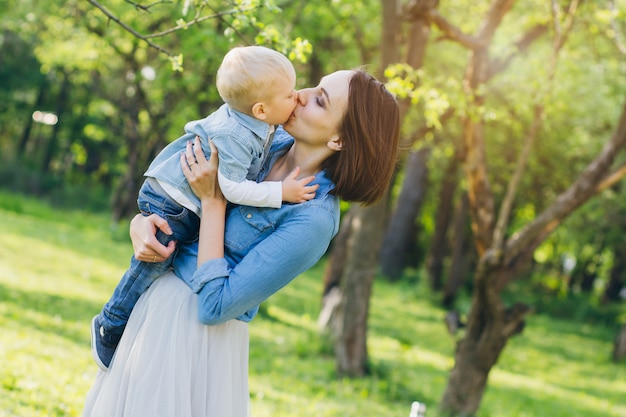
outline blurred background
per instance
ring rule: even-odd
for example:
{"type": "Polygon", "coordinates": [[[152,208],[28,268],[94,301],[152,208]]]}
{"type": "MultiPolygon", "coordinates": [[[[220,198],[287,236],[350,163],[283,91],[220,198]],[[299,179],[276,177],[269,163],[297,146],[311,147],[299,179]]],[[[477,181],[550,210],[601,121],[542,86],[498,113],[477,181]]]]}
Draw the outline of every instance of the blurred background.
{"type": "MultiPolygon", "coordinates": [[[[372,207],[343,204],[342,228],[316,275],[321,330],[329,335],[327,354],[333,356],[335,377],[363,377],[372,374],[372,352],[366,334],[374,282],[421,294],[407,302],[419,304],[421,296],[433,303],[440,328],[454,338],[445,372],[434,393],[428,393],[429,406],[454,415],[471,415],[479,411],[489,375],[511,338],[531,332],[530,317],[550,317],[575,332],[590,328],[602,328],[602,366],[618,370],[605,381],[616,389],[602,402],[597,415],[625,415],[626,291],[626,169],[626,1],[505,0],[481,1],[393,0],[158,1],[151,3],[116,0],[0,1],[0,186],[3,211],[20,214],[34,199],[64,213],[81,212],[107,219],[114,240],[127,246],[126,221],[136,212],[136,194],[149,161],[168,143],[182,134],[185,122],[205,117],[222,104],[215,87],[215,73],[224,54],[234,45],[263,44],[284,52],[296,65],[298,88],[316,85],[322,76],[336,70],[363,66],[385,82],[400,102],[402,119],[401,147],[394,181],[386,198],[372,207]],[[343,350],[357,356],[340,357],[343,350]],[[332,333],[341,323],[342,334],[332,333]]],[[[411,317],[395,317],[411,332],[411,317]]],[[[5,290],[0,305],[8,306],[11,291],[5,290]]],[[[11,271],[9,251],[0,261],[11,271]]],[[[563,415],[591,415],[588,408],[578,412],[563,415]]],[[[562,415],[517,412],[509,415],[562,415]]],[[[8,273],[4,286],[16,285],[8,273]]],[[[407,412],[414,398],[405,398],[407,412]]],[[[507,415],[493,411],[481,415],[507,415]]]]}

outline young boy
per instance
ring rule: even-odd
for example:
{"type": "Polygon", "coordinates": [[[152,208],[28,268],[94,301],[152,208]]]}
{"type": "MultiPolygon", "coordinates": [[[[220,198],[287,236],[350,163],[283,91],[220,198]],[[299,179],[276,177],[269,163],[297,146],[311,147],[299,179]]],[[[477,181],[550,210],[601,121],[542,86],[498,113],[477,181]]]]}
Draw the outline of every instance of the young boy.
{"type": "MultiPolygon", "coordinates": [[[[201,137],[203,150],[208,157],[210,150],[208,139],[218,148],[219,165],[218,180],[223,194],[228,201],[239,204],[261,207],[280,207],[283,201],[296,203],[308,200],[313,189],[306,184],[312,179],[296,180],[293,176],[282,182],[255,182],[273,138],[275,126],[286,122],[296,107],[295,70],[287,57],[273,50],[258,46],[236,47],[226,54],[217,74],[217,88],[225,104],[205,119],[190,122],[185,125],[186,133],[163,149],[152,162],[145,174],[146,179],[139,192],[138,203],[140,211],[146,215],[155,214],[165,218],[174,233],[169,236],[159,232],[158,238],[165,246],[170,239],[181,243],[197,240],[200,218],[200,201],[191,190],[180,167],[180,153],[185,150],[186,144],[196,136],[201,137]]],[[[111,298],[99,314],[93,318],[91,329],[92,354],[100,369],[107,370],[134,305],[155,279],[171,267],[175,253],[168,259],[157,264],[139,261],[132,257],[130,267],[122,277],[111,298]]]]}

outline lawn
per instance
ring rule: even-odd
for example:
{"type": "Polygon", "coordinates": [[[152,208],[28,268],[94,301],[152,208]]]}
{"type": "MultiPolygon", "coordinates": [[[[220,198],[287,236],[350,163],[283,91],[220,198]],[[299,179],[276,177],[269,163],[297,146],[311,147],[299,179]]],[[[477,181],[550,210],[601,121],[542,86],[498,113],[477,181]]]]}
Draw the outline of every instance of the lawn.
{"type": "MultiPolygon", "coordinates": [[[[0,417],[80,416],[84,399],[96,372],[89,350],[89,321],[108,298],[127,264],[132,249],[125,233],[126,225],[112,227],[107,215],[55,210],[35,200],[0,193],[0,228],[4,232],[0,255],[0,417]]],[[[316,322],[319,306],[323,265],[318,265],[263,304],[261,315],[251,323],[250,385],[254,417],[347,417],[351,416],[408,417],[411,402],[417,400],[428,404],[427,417],[438,417],[436,406],[443,392],[453,360],[454,339],[446,332],[442,319],[444,312],[423,284],[376,282],[371,307],[369,335],[369,348],[372,376],[353,380],[335,378],[332,351],[318,334],[316,322]]],[[[478,417],[626,417],[626,363],[614,364],[609,359],[615,329],[556,319],[537,314],[530,316],[524,333],[510,341],[492,374],[478,417]]]]}

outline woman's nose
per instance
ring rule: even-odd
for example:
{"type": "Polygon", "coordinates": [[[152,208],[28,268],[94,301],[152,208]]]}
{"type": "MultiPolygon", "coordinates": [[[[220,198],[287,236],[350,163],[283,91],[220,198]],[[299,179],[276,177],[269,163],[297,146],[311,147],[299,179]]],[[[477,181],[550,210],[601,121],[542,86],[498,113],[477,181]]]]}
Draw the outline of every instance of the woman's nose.
{"type": "Polygon", "coordinates": [[[298,91],[297,92],[297,101],[300,105],[304,106],[307,102],[308,96],[307,91],[308,93],[308,89],[302,89],[298,91]]]}

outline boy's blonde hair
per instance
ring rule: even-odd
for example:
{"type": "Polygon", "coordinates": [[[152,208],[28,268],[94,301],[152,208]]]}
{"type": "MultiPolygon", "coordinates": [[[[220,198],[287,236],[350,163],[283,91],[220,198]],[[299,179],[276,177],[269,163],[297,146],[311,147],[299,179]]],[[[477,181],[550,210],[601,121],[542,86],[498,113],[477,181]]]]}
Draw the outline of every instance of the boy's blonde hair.
{"type": "Polygon", "coordinates": [[[295,70],[291,62],[282,54],[274,50],[260,46],[246,46],[242,47],[235,47],[226,54],[217,72],[216,83],[218,91],[223,101],[236,110],[250,114],[253,105],[257,102],[264,101],[276,94],[275,87],[278,82],[289,77],[295,78],[295,70]]]}

